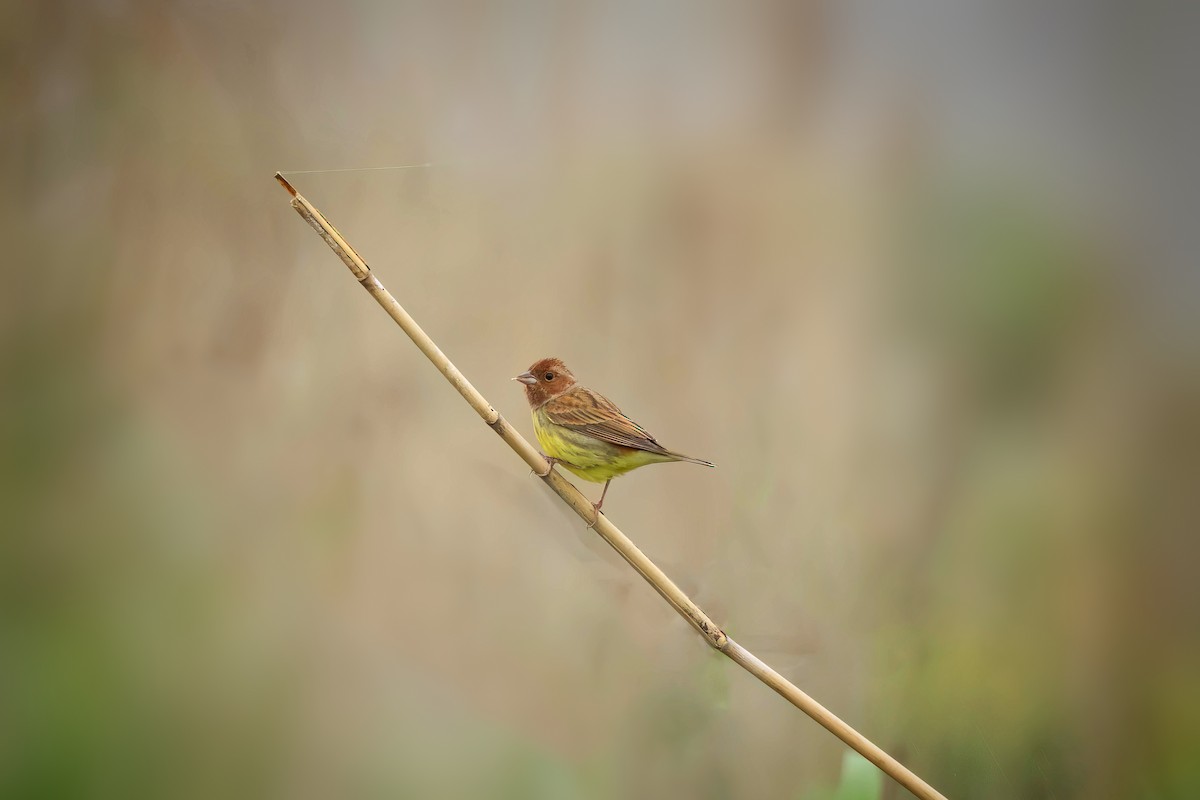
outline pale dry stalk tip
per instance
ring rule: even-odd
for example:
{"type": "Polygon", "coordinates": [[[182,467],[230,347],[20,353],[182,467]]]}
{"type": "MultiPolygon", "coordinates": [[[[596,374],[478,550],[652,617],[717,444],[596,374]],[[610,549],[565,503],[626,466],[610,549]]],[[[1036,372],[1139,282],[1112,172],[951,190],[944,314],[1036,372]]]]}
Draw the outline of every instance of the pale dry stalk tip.
{"type": "Polygon", "coordinates": [[[724,654],[812,718],[922,800],[946,800],[943,796],[918,776],[729,637],[626,536],[602,514],[596,512],[590,501],[548,464],[539,452],[491,406],[375,277],[369,267],[326,218],[278,172],[275,177],[292,196],[291,205],[314,229],[350,270],[355,277],[480,416],[560,498],[611,546],[682,616],[696,629],[710,646],[724,654]]]}

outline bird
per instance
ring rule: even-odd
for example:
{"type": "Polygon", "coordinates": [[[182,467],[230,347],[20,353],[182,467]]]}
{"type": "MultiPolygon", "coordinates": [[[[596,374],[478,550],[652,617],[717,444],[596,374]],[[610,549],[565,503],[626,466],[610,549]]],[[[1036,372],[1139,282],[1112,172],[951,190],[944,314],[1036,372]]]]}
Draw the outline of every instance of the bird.
{"type": "Polygon", "coordinates": [[[611,479],[648,464],[682,461],[713,468],[716,464],[666,449],[640,425],[628,417],[612,402],[598,392],[580,385],[569,368],[559,358],[545,358],[536,362],[526,371],[511,379],[522,383],[531,411],[536,437],[552,468],[557,463],[584,480],[604,484],[600,500],[592,505],[600,513],[611,479]]]}

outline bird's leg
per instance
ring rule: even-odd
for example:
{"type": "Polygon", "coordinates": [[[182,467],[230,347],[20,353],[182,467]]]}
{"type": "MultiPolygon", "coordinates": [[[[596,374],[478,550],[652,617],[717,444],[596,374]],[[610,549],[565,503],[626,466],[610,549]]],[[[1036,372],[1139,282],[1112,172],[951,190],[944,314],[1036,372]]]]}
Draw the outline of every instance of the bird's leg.
{"type": "Polygon", "coordinates": [[[599,512],[601,509],[608,487],[611,482],[611,478],[605,482],[605,486],[604,486],[600,500],[594,505],[595,509],[599,512]]]}
{"type": "Polygon", "coordinates": [[[611,482],[611,478],[605,482],[601,497],[598,502],[593,504],[593,506],[596,512],[596,517],[587,527],[592,529],[598,520],[608,487],[611,482]]]}

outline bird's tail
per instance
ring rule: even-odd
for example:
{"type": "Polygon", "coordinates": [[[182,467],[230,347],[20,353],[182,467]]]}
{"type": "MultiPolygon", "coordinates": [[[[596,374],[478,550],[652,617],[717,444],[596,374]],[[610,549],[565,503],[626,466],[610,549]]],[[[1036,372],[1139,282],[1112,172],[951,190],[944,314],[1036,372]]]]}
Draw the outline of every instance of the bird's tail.
{"type": "Polygon", "coordinates": [[[716,468],[717,465],[708,461],[692,457],[678,453],[673,452],[669,454],[677,460],[700,465],[712,468],[716,468]]]}

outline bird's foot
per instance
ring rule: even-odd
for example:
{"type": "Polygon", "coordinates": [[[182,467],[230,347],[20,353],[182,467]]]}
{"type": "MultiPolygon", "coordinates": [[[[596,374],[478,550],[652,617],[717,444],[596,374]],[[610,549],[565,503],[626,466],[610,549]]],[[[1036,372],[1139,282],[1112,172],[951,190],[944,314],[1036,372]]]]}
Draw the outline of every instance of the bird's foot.
{"type": "Polygon", "coordinates": [[[602,516],[601,507],[602,503],[593,503],[592,505],[595,513],[591,521],[586,526],[587,529],[593,529],[598,522],[600,517],[602,516]]]}
{"type": "Polygon", "coordinates": [[[559,459],[547,456],[543,453],[540,453],[548,463],[548,469],[543,473],[536,473],[536,471],[531,469],[531,475],[535,474],[542,478],[546,478],[559,462],[559,459]]]}

